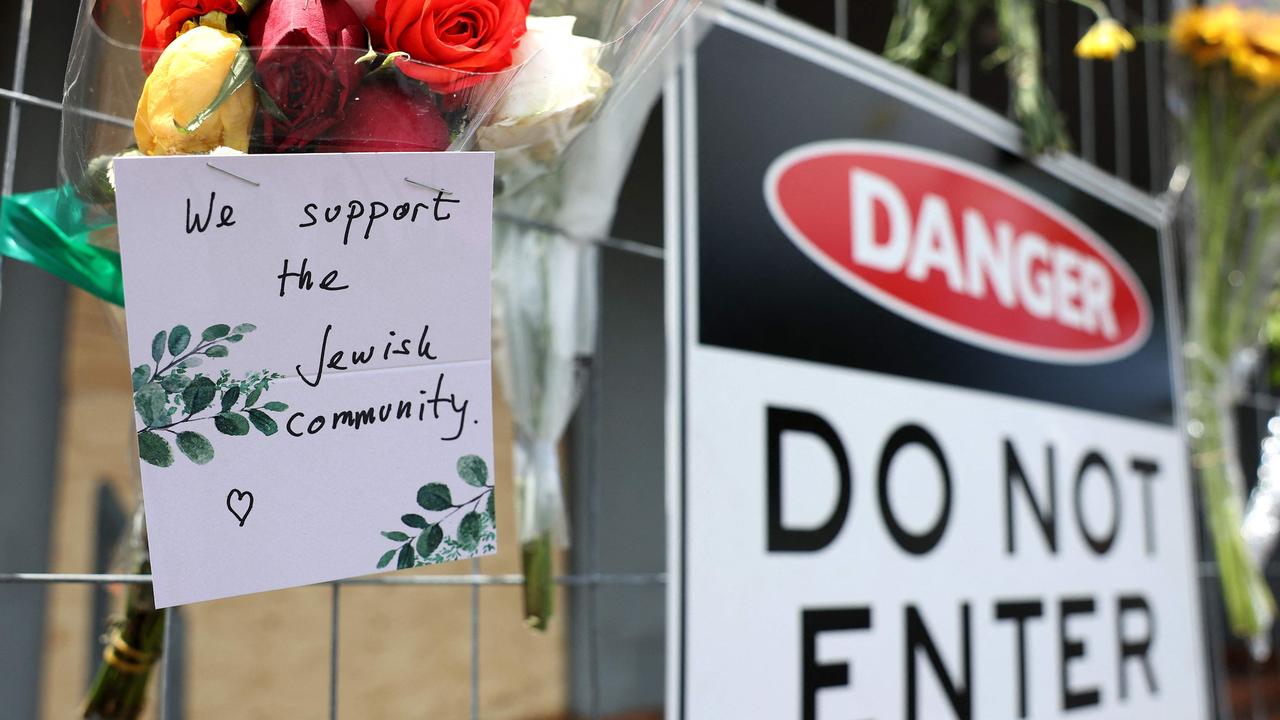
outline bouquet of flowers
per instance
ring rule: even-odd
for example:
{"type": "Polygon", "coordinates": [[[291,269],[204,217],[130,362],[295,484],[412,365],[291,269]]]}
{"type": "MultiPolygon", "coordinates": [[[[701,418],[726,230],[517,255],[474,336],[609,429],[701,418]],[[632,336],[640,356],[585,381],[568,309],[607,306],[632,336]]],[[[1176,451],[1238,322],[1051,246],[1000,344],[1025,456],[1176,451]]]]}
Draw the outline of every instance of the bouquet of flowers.
{"type": "Polygon", "coordinates": [[[1226,4],[1180,11],[1170,27],[1170,41],[1185,66],[1184,104],[1180,107],[1190,184],[1185,195],[1188,312],[1186,347],[1191,441],[1201,479],[1205,510],[1220,570],[1229,624],[1238,636],[1253,639],[1256,652],[1266,652],[1266,635],[1275,617],[1275,602],[1241,531],[1245,487],[1239,456],[1233,405],[1247,389],[1248,368],[1261,341],[1268,305],[1280,268],[1280,11],[1226,4]]]}
{"type": "MultiPolygon", "coordinates": [[[[113,160],[123,155],[487,150],[497,153],[496,190],[505,203],[503,213],[520,213],[522,224],[555,219],[538,209],[603,201],[598,194],[571,199],[560,181],[563,162],[583,132],[617,108],[699,2],[695,0],[531,0],[477,0],[83,0],[65,84],[60,188],[12,199],[9,227],[27,227],[16,247],[0,247],[1,252],[35,262],[117,304],[121,302],[114,210],[113,160]]],[[[540,370],[502,373],[523,437],[537,437],[537,445],[522,442],[516,453],[524,490],[518,496],[523,537],[547,535],[546,503],[532,498],[554,485],[559,513],[559,475],[554,448],[577,396],[555,381],[563,357],[544,344],[499,346],[498,367],[525,367],[536,356],[540,370]],[[530,420],[546,402],[522,403],[524,397],[552,398],[563,409],[553,421],[530,420]]],[[[143,594],[132,596],[119,632],[86,701],[85,717],[130,719],[139,713],[162,621],[143,594]],[[110,662],[118,657],[149,662],[110,662]]],[[[514,292],[511,283],[497,282],[508,338],[577,322],[578,304],[558,305],[535,322],[511,321],[528,288],[553,285],[559,276],[531,256],[501,256],[501,238],[497,261],[505,278],[532,278],[514,292]]],[[[525,564],[534,588],[551,587],[549,552],[525,564]]],[[[618,185],[635,141],[630,137],[609,143],[623,150],[612,153],[618,185]]],[[[130,571],[146,573],[145,529],[138,529],[130,571]]],[[[653,96],[635,109],[642,123],[653,96]]],[[[550,235],[521,236],[543,245],[550,235]]],[[[544,620],[551,613],[549,604],[536,611],[544,620]]]]}
{"type": "Polygon", "coordinates": [[[698,0],[559,0],[545,5],[571,10],[592,35],[616,38],[606,43],[566,40],[569,25],[551,20],[538,30],[543,50],[531,58],[477,138],[480,149],[494,149],[501,194],[496,199],[494,291],[495,363],[516,424],[515,470],[522,565],[525,578],[525,620],[531,628],[544,629],[553,613],[552,559],[556,549],[567,545],[569,537],[557,446],[576,407],[594,349],[596,313],[596,249],[589,239],[607,236],[622,183],[642,129],[660,89],[659,75],[643,72],[653,64],[699,4],[698,0]],[[527,103],[549,109],[538,123],[511,120],[530,113],[518,109],[527,103]]]}
{"type": "MultiPolygon", "coordinates": [[[[1037,6],[1043,4],[1032,0],[909,0],[900,4],[886,43],[885,56],[939,82],[948,83],[954,76],[956,55],[967,49],[974,24],[985,10],[994,14],[999,41],[987,64],[1005,64],[1013,114],[1023,128],[1026,146],[1033,154],[1066,150],[1070,145],[1065,123],[1054,99],[1045,86],[1037,6]]],[[[1133,36],[1111,17],[1103,0],[1069,0],[1093,13],[1097,21],[1075,49],[1078,56],[1094,59],[1111,59],[1120,52],[1133,50],[1136,44],[1133,36]]]]}

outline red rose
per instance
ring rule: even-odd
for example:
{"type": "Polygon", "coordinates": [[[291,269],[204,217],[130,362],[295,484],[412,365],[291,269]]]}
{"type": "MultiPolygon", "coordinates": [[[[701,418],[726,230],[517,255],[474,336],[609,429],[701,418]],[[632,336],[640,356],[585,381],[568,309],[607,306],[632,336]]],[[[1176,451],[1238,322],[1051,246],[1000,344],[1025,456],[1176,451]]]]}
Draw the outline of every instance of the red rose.
{"type": "Polygon", "coordinates": [[[407,75],[426,83],[436,92],[453,93],[477,83],[482,79],[469,74],[501,71],[511,65],[513,48],[524,33],[530,0],[378,0],[368,23],[374,48],[383,53],[406,52],[413,61],[400,59],[397,66],[407,75]]]}
{"type": "Polygon", "coordinates": [[[347,106],[344,118],[329,129],[325,135],[317,141],[316,150],[328,152],[444,151],[450,146],[450,129],[431,97],[422,89],[411,87],[401,87],[394,78],[382,78],[368,81],[359,87],[347,106]]]}
{"type": "Polygon", "coordinates": [[[266,94],[274,101],[280,113],[264,112],[264,140],[273,149],[283,151],[303,147],[341,119],[350,94],[364,74],[364,68],[355,62],[367,49],[367,35],[358,17],[345,0],[265,0],[252,16],[249,33],[250,44],[253,48],[256,70],[266,94]]]}
{"type": "Polygon", "coordinates": [[[212,12],[221,12],[231,15],[241,11],[237,0],[142,0],[143,33],[140,42],[142,63],[145,71],[149,73],[152,69],[161,52],[171,43],[186,22],[212,12]]]}

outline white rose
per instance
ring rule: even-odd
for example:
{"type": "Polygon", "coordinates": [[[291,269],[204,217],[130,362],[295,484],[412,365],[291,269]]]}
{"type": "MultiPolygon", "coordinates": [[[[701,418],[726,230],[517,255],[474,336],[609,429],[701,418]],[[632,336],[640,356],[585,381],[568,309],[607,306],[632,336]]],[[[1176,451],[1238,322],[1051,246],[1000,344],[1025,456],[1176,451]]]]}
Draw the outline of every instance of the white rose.
{"type": "Polygon", "coordinates": [[[544,17],[530,16],[527,20],[527,31],[513,52],[513,64],[527,63],[507,89],[486,125],[479,130],[478,141],[481,150],[498,150],[526,147],[539,159],[548,162],[558,155],[589,119],[612,82],[611,76],[597,65],[602,45],[598,40],[573,35],[574,16],[544,17]]]}

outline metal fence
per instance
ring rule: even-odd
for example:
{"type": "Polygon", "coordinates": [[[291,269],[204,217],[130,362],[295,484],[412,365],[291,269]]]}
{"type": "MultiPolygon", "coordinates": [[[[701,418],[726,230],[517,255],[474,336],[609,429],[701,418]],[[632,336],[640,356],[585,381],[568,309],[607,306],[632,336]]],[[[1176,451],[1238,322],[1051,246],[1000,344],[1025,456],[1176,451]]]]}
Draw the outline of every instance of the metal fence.
{"type": "MultiPolygon", "coordinates": [[[[1163,50],[1153,42],[1111,64],[1081,62],[1071,54],[1072,43],[1090,22],[1085,13],[1066,0],[1044,0],[1041,14],[1047,82],[1063,108],[1078,155],[1149,193],[1163,193],[1173,164],[1165,96],[1163,50]]],[[[42,12],[67,3],[37,36],[33,32],[35,0],[14,0],[0,4],[0,38],[13,55],[0,63],[0,106],[9,106],[0,121],[5,137],[0,186],[4,193],[33,189],[18,182],[19,167],[41,162],[46,170],[29,175],[54,181],[48,127],[57,124],[61,107],[58,95],[71,29],[64,18],[74,17],[74,1],[41,3],[42,12]],[[43,130],[44,143],[27,141],[35,129],[43,130]]],[[[575,473],[579,497],[576,556],[570,565],[580,572],[557,577],[557,582],[574,590],[572,611],[582,630],[575,667],[586,670],[577,710],[585,717],[601,717],[599,589],[656,588],[666,582],[663,573],[606,573],[599,555],[601,500],[598,466],[598,428],[602,418],[602,383],[591,382],[580,411],[575,473]]],[[[1215,564],[1205,555],[1201,565],[1208,642],[1218,714],[1222,718],[1280,718],[1280,669],[1275,661],[1253,662],[1244,645],[1225,632],[1215,564]]],[[[342,665],[339,641],[343,588],[355,585],[438,587],[470,587],[471,718],[480,717],[480,593],[523,582],[519,575],[481,574],[474,560],[469,573],[452,575],[389,575],[330,583],[329,715],[336,718],[342,665]]],[[[764,4],[866,48],[880,50],[894,9],[892,0],[762,0],[764,4]]],[[[1000,70],[986,67],[982,53],[991,51],[991,18],[980,19],[970,49],[960,57],[954,88],[1002,112],[1007,111],[1007,89],[1000,70]]],[[[12,585],[147,583],[148,576],[83,573],[0,573],[0,594],[12,585]]],[[[1266,377],[1258,376],[1258,393],[1240,409],[1257,434],[1244,440],[1245,462],[1257,460],[1257,443],[1279,403],[1266,377]]],[[[1154,26],[1169,18],[1172,0],[1110,0],[1113,15],[1133,26],[1154,26]]],[[[181,715],[169,701],[179,652],[165,652],[160,672],[160,717],[181,715]]],[[[661,258],[661,251],[649,245],[605,239],[600,247],[648,263],[661,258]]],[[[1267,573],[1274,586],[1280,583],[1280,568],[1273,564],[1267,573]]],[[[171,645],[174,622],[166,624],[166,647],[171,645]]],[[[597,357],[592,372],[597,378],[605,372],[597,357]]],[[[1272,640],[1280,646],[1280,632],[1272,640]]]]}

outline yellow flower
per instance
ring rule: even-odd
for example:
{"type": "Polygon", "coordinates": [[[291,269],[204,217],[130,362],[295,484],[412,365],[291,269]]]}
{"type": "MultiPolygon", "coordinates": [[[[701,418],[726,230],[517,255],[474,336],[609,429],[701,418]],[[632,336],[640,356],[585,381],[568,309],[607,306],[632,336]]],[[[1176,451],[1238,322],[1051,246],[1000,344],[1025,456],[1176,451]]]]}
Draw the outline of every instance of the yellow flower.
{"type": "Polygon", "coordinates": [[[1075,54],[1079,57],[1089,59],[1111,60],[1122,52],[1132,52],[1136,47],[1135,37],[1114,18],[1099,18],[1075,46],[1075,54]]]}
{"type": "Polygon", "coordinates": [[[242,45],[238,37],[214,27],[193,26],[176,38],[162,53],[143,88],[134,122],[135,137],[140,150],[149,155],[194,154],[208,152],[223,145],[247,153],[255,106],[252,87],[246,83],[228,98],[195,131],[187,132],[183,129],[216,98],[242,45]]]}
{"type": "Polygon", "coordinates": [[[1249,13],[1245,26],[1242,42],[1232,50],[1230,57],[1232,67],[1236,74],[1251,79],[1259,86],[1268,87],[1280,86],[1280,15],[1271,15],[1259,12],[1249,13]]]}
{"type": "Polygon", "coordinates": [[[1179,12],[1174,19],[1170,31],[1174,46],[1200,64],[1208,64],[1229,58],[1233,50],[1243,42],[1245,15],[1232,3],[1210,7],[1193,8],[1179,12]]]}

